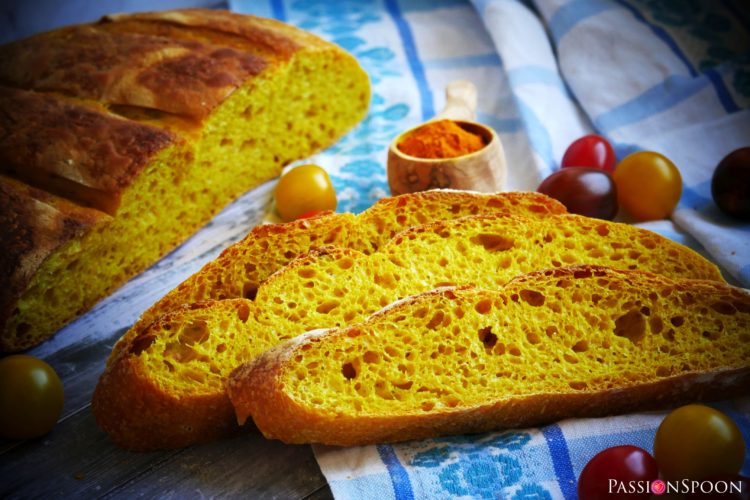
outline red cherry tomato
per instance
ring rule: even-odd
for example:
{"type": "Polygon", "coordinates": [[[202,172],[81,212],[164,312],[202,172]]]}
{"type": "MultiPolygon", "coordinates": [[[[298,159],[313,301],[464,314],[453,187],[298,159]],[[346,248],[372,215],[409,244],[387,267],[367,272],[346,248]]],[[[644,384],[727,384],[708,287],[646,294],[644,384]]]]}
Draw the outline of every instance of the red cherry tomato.
{"type": "Polygon", "coordinates": [[[713,174],[711,187],[713,199],[719,208],[728,215],[746,220],[750,219],[750,147],[745,147],[733,151],[720,162],[713,174]]]}
{"type": "Polygon", "coordinates": [[[656,220],[666,218],[673,211],[680,199],[682,188],[682,180],[679,170],[669,159],[658,153],[646,151],[630,154],[618,164],[613,174],[613,179],[617,186],[618,204],[638,221],[656,220]]]}
{"type": "Polygon", "coordinates": [[[623,445],[609,448],[595,455],[584,468],[578,480],[578,494],[579,500],[608,500],[645,499],[649,498],[650,483],[658,477],[658,471],[656,462],[650,454],[639,447],[628,445],[623,445]],[[637,482],[632,484],[632,489],[630,481],[637,482]]]}
{"type": "Polygon", "coordinates": [[[597,218],[611,220],[616,216],[618,208],[616,187],[609,174],[602,170],[590,168],[569,168],[559,170],[546,178],[536,190],[556,199],[566,206],[567,210],[572,213],[597,218]]]}
{"type": "Polygon", "coordinates": [[[616,159],[614,151],[610,143],[602,136],[591,134],[582,137],[574,141],[567,149],[562,159],[561,167],[588,167],[601,169],[610,172],[614,171],[616,163],[616,159]]]}
{"type": "Polygon", "coordinates": [[[692,479],[698,480],[711,476],[726,474],[738,474],[743,462],[745,453],[744,440],[737,426],[728,416],[717,410],[703,405],[691,404],[679,408],[670,413],[663,421],[657,431],[654,444],[654,453],[663,477],[670,480],[692,479]]]}

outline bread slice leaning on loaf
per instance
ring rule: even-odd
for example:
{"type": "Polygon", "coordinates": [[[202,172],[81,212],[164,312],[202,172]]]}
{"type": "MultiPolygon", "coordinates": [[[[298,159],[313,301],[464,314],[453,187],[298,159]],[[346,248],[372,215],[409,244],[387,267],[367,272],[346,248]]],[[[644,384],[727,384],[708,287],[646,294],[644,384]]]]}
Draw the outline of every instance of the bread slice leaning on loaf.
{"type": "Polygon", "coordinates": [[[115,346],[108,362],[112,362],[118,355],[120,348],[160,316],[182,305],[212,299],[219,300],[242,297],[253,299],[261,282],[294,259],[319,246],[330,245],[355,249],[367,255],[375,252],[396,234],[410,227],[433,221],[459,218],[467,215],[502,213],[536,216],[567,213],[565,207],[557,201],[541,193],[529,192],[508,192],[488,194],[454,190],[432,190],[382,199],[360,214],[343,213],[332,214],[281,224],[266,224],[257,226],[242,240],[229,247],[216,259],[210,262],[158,301],[144,313],[115,346]]]}
{"type": "Polygon", "coordinates": [[[673,279],[637,271],[623,271],[597,266],[583,266],[535,272],[521,276],[496,291],[470,288],[437,290],[406,299],[371,316],[367,321],[337,329],[312,332],[275,347],[233,372],[227,390],[241,423],[251,416],[264,436],[292,443],[318,443],[351,446],[536,425],[571,417],[590,417],[674,406],[688,402],[750,394],[750,294],[727,284],[700,280],[673,279]]]}
{"type": "Polygon", "coordinates": [[[102,375],[94,393],[92,408],[98,423],[120,447],[135,449],[170,448],[216,437],[237,428],[225,390],[226,379],[232,369],[282,341],[316,328],[334,327],[364,320],[367,316],[398,299],[449,284],[470,284],[490,288],[501,286],[520,273],[559,266],[566,262],[590,262],[643,269],[678,277],[721,279],[718,269],[695,252],[651,232],[626,225],[565,214],[533,218],[507,215],[480,215],[436,222],[404,230],[369,256],[355,250],[332,247],[320,248],[294,261],[271,276],[258,288],[255,300],[233,299],[188,305],[162,316],[125,343],[102,375]]]}
{"type": "Polygon", "coordinates": [[[0,259],[3,281],[0,291],[0,351],[17,351],[40,342],[189,236],[238,195],[280,173],[282,166],[331,144],[366,114],[370,93],[368,78],[355,59],[337,46],[281,22],[217,10],[183,10],[154,13],[107,16],[97,23],[66,27],[0,47],[0,237],[5,245],[0,259]]]}

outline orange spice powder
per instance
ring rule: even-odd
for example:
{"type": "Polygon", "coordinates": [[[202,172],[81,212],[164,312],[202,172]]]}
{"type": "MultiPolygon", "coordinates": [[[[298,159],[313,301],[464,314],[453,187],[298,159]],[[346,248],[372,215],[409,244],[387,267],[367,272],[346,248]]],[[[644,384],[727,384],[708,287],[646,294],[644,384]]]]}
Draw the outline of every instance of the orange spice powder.
{"type": "Polygon", "coordinates": [[[466,130],[452,120],[445,119],[428,123],[407,134],[397,145],[398,149],[408,155],[420,158],[431,159],[453,158],[471,153],[483,148],[486,144],[483,137],[466,130]]]}

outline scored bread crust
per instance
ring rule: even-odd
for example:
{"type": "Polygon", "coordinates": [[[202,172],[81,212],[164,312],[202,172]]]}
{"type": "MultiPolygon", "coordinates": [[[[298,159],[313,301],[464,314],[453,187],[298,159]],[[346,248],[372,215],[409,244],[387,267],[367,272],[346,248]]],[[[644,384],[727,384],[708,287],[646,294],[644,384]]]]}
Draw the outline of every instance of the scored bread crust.
{"type": "MultiPolygon", "coordinates": [[[[112,399],[108,379],[122,372],[104,371],[94,395],[93,410],[99,424],[119,446],[134,449],[148,449],[154,446],[169,447],[169,427],[177,427],[186,415],[192,415],[193,399],[213,394],[216,404],[229,414],[223,384],[230,370],[277,343],[314,328],[345,325],[358,320],[401,297],[415,294],[447,283],[501,286],[520,273],[562,264],[568,251],[581,262],[609,263],[663,272],[678,277],[721,278],[715,266],[690,250],[650,232],[630,226],[565,214],[534,218],[498,214],[473,216],[429,223],[404,230],[370,255],[349,248],[321,247],[283,267],[266,280],[258,290],[255,300],[235,299],[216,301],[198,309],[182,308],[164,315],[121,345],[116,358],[108,365],[137,364],[150,367],[128,372],[129,382],[123,385],[137,399],[140,385],[159,379],[164,399],[178,400],[184,406],[181,412],[142,411],[139,419],[108,418],[119,412],[111,407],[127,399],[112,399]],[[578,251],[570,250],[571,242],[578,251]]],[[[190,416],[195,441],[204,440],[203,426],[190,416]]],[[[128,413],[127,407],[120,407],[119,413],[128,413]]],[[[185,444],[183,434],[176,446],[185,444]]]]}
{"type": "MultiPolygon", "coordinates": [[[[622,271],[599,266],[585,265],[530,273],[516,278],[497,291],[467,288],[436,290],[405,299],[371,316],[365,323],[307,333],[271,349],[233,371],[226,388],[241,424],[250,416],[265,436],[291,443],[316,443],[350,446],[537,425],[574,417],[595,417],[627,412],[665,408],[693,401],[713,400],[750,394],[750,293],[725,284],[706,280],[674,280],[640,271],[622,271]],[[629,310],[610,311],[624,316],[640,306],[640,313],[674,312],[670,330],[651,331],[649,326],[637,337],[619,322],[591,326],[581,337],[590,344],[606,339],[628,356],[628,346],[666,344],[653,339],[672,334],[673,353],[654,352],[618,375],[589,375],[583,353],[571,351],[564,335],[547,336],[533,325],[517,322],[492,330],[498,337],[485,356],[475,356],[472,344],[482,342],[473,328],[474,316],[483,325],[515,317],[504,309],[520,302],[524,316],[556,321],[561,328],[568,310],[550,314],[532,293],[524,297],[524,291],[552,295],[557,287],[575,291],[577,284],[606,280],[606,284],[596,289],[602,302],[611,298],[602,290],[612,284],[609,295],[636,294],[642,301],[641,306],[631,304],[629,310]],[[456,372],[453,377],[470,383],[462,395],[457,382],[435,401],[416,403],[403,394],[411,392],[412,398],[434,382],[426,379],[425,370],[411,376],[410,383],[395,383],[379,394],[375,381],[403,376],[402,370],[392,370],[378,378],[376,371],[385,364],[410,364],[430,363],[433,338],[456,336],[455,344],[467,348],[469,352],[440,354],[454,359],[443,361],[450,369],[455,363],[476,375],[476,380],[456,372]],[[527,363],[544,362],[557,347],[580,358],[543,371],[551,381],[535,382],[527,392],[495,393],[476,384],[478,379],[495,377],[495,371],[515,367],[518,387],[528,386],[523,369],[527,363]],[[659,359],[660,355],[680,357],[680,351],[709,341],[721,344],[709,360],[678,366],[659,359]],[[430,326],[432,314],[452,308],[464,310],[465,315],[449,325],[430,326]],[[393,336],[405,330],[421,340],[408,344],[412,353],[404,358],[393,336]],[[691,323],[708,316],[713,321],[725,321],[726,327],[715,326],[701,333],[689,332],[691,323]],[[509,354],[494,348],[498,345],[522,347],[523,354],[509,354]],[[515,356],[530,356],[529,360],[516,364],[507,361],[515,356]],[[362,396],[355,383],[367,385],[371,391],[362,396]],[[363,353],[378,353],[377,361],[362,359],[363,353]],[[493,303],[489,310],[474,307],[479,303],[493,303]],[[552,380],[557,372],[562,382],[552,380]]],[[[591,304],[584,310],[595,315],[599,306],[591,304]]],[[[597,345],[588,345],[588,352],[598,349],[597,345]]]]}
{"type": "MultiPolygon", "coordinates": [[[[284,165],[331,144],[366,114],[370,93],[368,77],[353,57],[341,48],[304,31],[280,22],[213,9],[184,10],[108,16],[95,23],[66,27],[0,46],[0,173],[86,209],[100,211],[101,224],[85,227],[70,238],[29,251],[24,245],[11,246],[0,268],[19,262],[25,273],[5,275],[13,292],[0,295],[0,351],[18,351],[40,342],[192,234],[228,203],[251,188],[278,175],[284,165]],[[136,248],[129,244],[147,233],[136,248]]],[[[34,220],[8,227],[7,241],[41,241],[47,236],[34,220]]],[[[34,213],[35,198],[26,195],[0,208],[25,213],[34,213]]],[[[0,214],[3,219],[22,220],[11,212],[0,214]]]]}

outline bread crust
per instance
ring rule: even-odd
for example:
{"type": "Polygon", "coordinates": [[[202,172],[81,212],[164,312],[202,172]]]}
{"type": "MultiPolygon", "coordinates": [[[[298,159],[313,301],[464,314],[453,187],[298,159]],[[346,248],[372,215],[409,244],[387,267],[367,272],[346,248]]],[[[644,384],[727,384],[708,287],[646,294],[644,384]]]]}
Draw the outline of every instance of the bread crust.
{"type": "Polygon", "coordinates": [[[118,207],[122,193],[142,171],[154,155],[168,146],[182,142],[175,134],[166,130],[124,119],[110,113],[99,104],[66,99],[51,95],[0,86],[0,170],[24,181],[65,197],[82,206],[89,206],[113,215],[118,207]]]}
{"type": "MultiPolygon", "coordinates": [[[[249,79],[263,72],[273,61],[271,55],[262,56],[224,45],[217,45],[191,37],[171,38],[145,33],[122,32],[112,28],[119,22],[140,19],[132,14],[106,18],[96,24],[74,26],[41,34],[0,47],[0,80],[17,87],[45,91],[53,91],[110,105],[125,105],[154,109],[199,120],[206,117],[235,90],[249,79]]],[[[229,16],[206,11],[178,12],[171,14],[140,15],[143,22],[157,21],[177,23],[178,16],[193,20],[193,26],[218,27],[229,24],[229,16]],[[203,15],[212,20],[203,23],[194,20],[203,15]]],[[[257,25],[256,17],[230,16],[236,18],[233,23],[244,28],[235,30],[239,33],[260,33],[252,38],[271,42],[281,37],[261,34],[266,32],[257,25]]],[[[279,53],[289,56],[291,43],[280,43],[279,53]]]]}
{"type": "MultiPolygon", "coordinates": [[[[108,223],[111,218],[106,214],[97,210],[82,207],[44,191],[34,188],[10,178],[0,175],[0,239],[3,243],[3,250],[0,254],[0,276],[3,276],[3,284],[0,288],[0,331],[2,331],[15,306],[17,300],[23,292],[41,264],[54,251],[73,239],[80,237],[86,232],[99,225],[108,223]]],[[[6,337],[0,336],[0,350],[10,349],[6,337]]]]}
{"type": "MultiPolygon", "coordinates": [[[[542,392],[491,397],[480,404],[426,411],[406,409],[387,413],[369,408],[365,399],[360,414],[349,413],[346,407],[337,410],[324,402],[315,407],[306,406],[287,382],[287,374],[313,360],[304,353],[324,349],[329,352],[344,348],[336,339],[355,339],[369,325],[366,336],[373,341],[367,348],[379,351],[387,342],[386,333],[378,330],[378,324],[386,325],[398,316],[409,316],[415,309],[439,300],[455,301],[458,296],[477,300],[488,297],[511,301],[512,295],[527,286],[537,289],[561,279],[575,280],[598,279],[618,280],[618,286],[627,287],[643,286],[644,298],[651,292],[663,293],[667,297],[675,290],[688,290],[701,297],[732,297],[734,312],[750,318],[750,295],[726,284],[702,280],[673,280],[641,271],[619,271],[600,266],[584,265],[541,271],[519,276],[497,293],[478,289],[442,289],[410,297],[372,316],[363,324],[308,333],[273,348],[233,371],[226,386],[240,424],[250,417],[265,436],[289,443],[318,443],[347,446],[400,441],[450,434],[481,432],[503,428],[533,426],[553,422],[564,418],[597,417],[628,412],[661,409],[695,401],[716,400],[750,394],[750,363],[747,359],[736,365],[715,365],[711,369],[697,370],[687,367],[680,373],[641,383],[624,380],[611,381],[615,386],[604,390],[572,389],[559,392],[542,392]]],[[[731,332],[721,331],[721,335],[734,335],[747,342],[747,332],[731,332]]],[[[648,380],[654,366],[648,365],[641,369],[648,380]]],[[[417,349],[416,358],[427,355],[417,349]]],[[[474,370],[471,359],[467,358],[469,369],[474,370]]],[[[729,314],[727,310],[713,314],[729,314]]]]}

